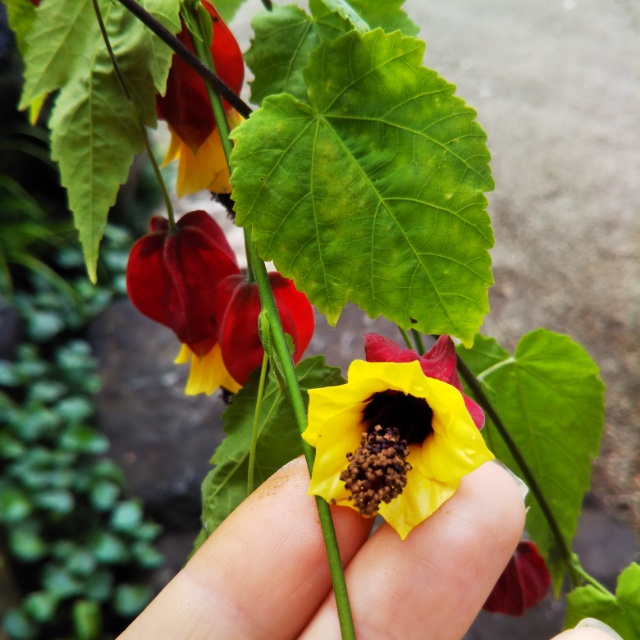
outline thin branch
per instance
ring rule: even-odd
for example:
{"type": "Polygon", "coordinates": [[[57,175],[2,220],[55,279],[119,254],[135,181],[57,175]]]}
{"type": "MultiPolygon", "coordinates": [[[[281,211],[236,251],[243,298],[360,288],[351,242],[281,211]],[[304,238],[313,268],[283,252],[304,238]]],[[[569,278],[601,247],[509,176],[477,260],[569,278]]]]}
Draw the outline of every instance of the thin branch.
{"type": "Polygon", "coordinates": [[[223,98],[246,119],[251,115],[252,109],[235,93],[212,71],[165,27],[134,0],[118,0],[122,5],[143,23],[188,64],[213,88],[215,92],[223,98]]]}

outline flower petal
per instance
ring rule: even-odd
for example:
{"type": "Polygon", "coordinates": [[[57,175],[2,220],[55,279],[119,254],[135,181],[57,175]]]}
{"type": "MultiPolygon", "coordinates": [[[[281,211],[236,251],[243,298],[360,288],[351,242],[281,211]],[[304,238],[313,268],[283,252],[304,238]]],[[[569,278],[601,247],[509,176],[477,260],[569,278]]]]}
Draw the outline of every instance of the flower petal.
{"type": "MultiPolygon", "coordinates": [[[[377,334],[369,333],[364,336],[366,360],[370,362],[394,362],[398,363],[418,361],[425,376],[443,381],[453,386],[461,392],[464,391],[457,372],[457,359],[455,347],[450,337],[446,335],[441,335],[432,347],[425,355],[421,356],[414,350],[400,347],[391,340],[377,334]]],[[[463,394],[466,406],[478,429],[483,427],[485,419],[484,413],[479,405],[469,397],[463,394]]]]}
{"type": "Polygon", "coordinates": [[[489,597],[483,606],[486,611],[515,616],[522,616],[527,608],[531,608],[543,599],[547,593],[551,584],[551,576],[542,557],[533,543],[529,541],[520,541],[514,554],[493,589],[489,597]]]}
{"type": "MultiPolygon", "coordinates": [[[[237,393],[242,388],[226,370],[221,354],[220,346],[216,344],[203,358],[191,353],[191,361],[190,372],[185,391],[185,395],[190,396],[202,393],[209,395],[219,388],[223,387],[233,393],[237,393]]],[[[186,345],[183,345],[180,353],[176,359],[185,362],[184,358],[186,345]]]]}

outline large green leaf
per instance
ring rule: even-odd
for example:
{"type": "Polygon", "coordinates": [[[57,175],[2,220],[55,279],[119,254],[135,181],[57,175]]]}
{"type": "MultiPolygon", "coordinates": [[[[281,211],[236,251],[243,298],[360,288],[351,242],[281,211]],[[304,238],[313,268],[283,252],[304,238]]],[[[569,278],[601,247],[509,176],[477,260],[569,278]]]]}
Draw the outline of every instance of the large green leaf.
{"type": "MultiPolygon", "coordinates": [[[[223,414],[224,428],[227,436],[215,453],[211,461],[216,467],[209,472],[202,485],[203,500],[202,519],[204,534],[198,539],[199,544],[247,497],[247,480],[249,455],[258,387],[258,370],[234,398],[231,405],[223,414]]],[[[256,486],[262,483],[278,469],[289,461],[302,453],[301,439],[289,401],[274,372],[268,377],[259,418],[255,473],[256,486]]],[[[325,365],[324,356],[316,356],[304,360],[295,368],[306,403],[308,389],[335,385],[344,383],[339,369],[325,365]]]]}
{"type": "MultiPolygon", "coordinates": [[[[332,10],[321,0],[310,0],[309,5],[311,16],[296,6],[274,7],[273,11],[257,14],[252,23],[255,34],[251,47],[244,56],[256,79],[251,84],[251,100],[258,105],[269,95],[285,92],[306,101],[307,93],[302,73],[311,53],[321,42],[335,40],[353,28],[349,20],[332,10]],[[285,48],[282,42],[289,43],[285,48]]],[[[399,29],[406,35],[416,35],[419,29],[400,8],[404,0],[381,1],[377,0],[359,0],[350,3],[373,29],[379,27],[389,32],[399,29]]]]}
{"type": "MultiPolygon", "coordinates": [[[[472,350],[459,349],[459,353],[480,381],[542,490],[558,524],[566,544],[569,548],[575,533],[584,493],[589,488],[591,460],[598,454],[604,419],[604,389],[597,366],[586,351],[568,337],[541,328],[523,336],[512,357],[499,346],[495,340],[478,336],[472,350]]],[[[527,498],[531,507],[527,517],[527,530],[544,555],[557,588],[562,584],[563,566],[558,546],[534,496],[530,492],[527,498]]],[[[489,421],[483,432],[493,453],[518,475],[523,475],[494,425],[489,421]]]]}
{"type": "Polygon", "coordinates": [[[475,111],[453,95],[454,87],[421,65],[425,43],[415,39],[376,30],[363,35],[353,31],[335,41],[322,43],[311,55],[305,72],[309,106],[287,94],[268,97],[259,111],[234,131],[233,182],[238,224],[252,227],[252,237],[263,260],[271,260],[335,324],[347,300],[355,302],[373,318],[381,314],[405,328],[413,327],[426,333],[450,333],[470,343],[488,309],[487,290],[492,281],[488,250],[494,243],[483,192],[493,189],[485,133],[475,121],[475,111]]]}
{"type": "MultiPolygon", "coordinates": [[[[128,101],[115,75],[100,31],[91,0],[58,0],[43,2],[27,38],[25,85],[20,106],[24,109],[51,91],[60,90],[49,123],[52,133],[52,157],[59,162],[62,182],[68,191],[69,202],[79,233],[90,277],[95,281],[99,243],[105,227],[108,211],[115,201],[119,186],[126,180],[134,155],[143,149],[141,122],[155,127],[155,93],[164,91],[171,60],[171,50],[116,1],[98,0],[116,59],[134,103],[128,101]]],[[[174,33],[179,30],[179,0],[141,0],[140,4],[174,33]]]]}
{"type": "Polygon", "coordinates": [[[588,617],[595,618],[607,624],[626,640],[640,640],[640,565],[633,563],[619,575],[616,593],[616,597],[604,593],[593,586],[579,587],[567,595],[567,610],[565,620],[565,628],[572,628],[581,620],[588,617]]]}

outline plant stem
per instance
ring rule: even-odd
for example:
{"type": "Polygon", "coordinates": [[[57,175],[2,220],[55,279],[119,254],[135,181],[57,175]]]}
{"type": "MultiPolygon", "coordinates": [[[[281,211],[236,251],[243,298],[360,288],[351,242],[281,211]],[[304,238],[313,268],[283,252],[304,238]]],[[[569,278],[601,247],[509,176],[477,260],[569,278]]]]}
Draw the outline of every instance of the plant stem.
{"type": "Polygon", "coordinates": [[[411,332],[415,343],[416,349],[419,355],[424,355],[425,351],[423,344],[422,338],[419,332],[412,328],[411,332]]]}
{"type": "Polygon", "coordinates": [[[135,0],[118,0],[122,5],[144,24],[188,64],[220,95],[246,119],[252,113],[252,109],[237,95],[212,71],[165,27],[148,12],[135,0]]]}
{"type": "MultiPolygon", "coordinates": [[[[280,363],[288,395],[299,431],[303,433],[307,426],[307,416],[302,394],[270,284],[265,264],[259,256],[251,240],[249,229],[245,229],[245,238],[248,262],[251,266],[259,292],[262,308],[269,325],[273,349],[280,363]]],[[[325,543],[343,640],[355,640],[355,633],[344,573],[334,526],[329,505],[323,498],[316,497],[317,509],[325,543]]],[[[220,96],[207,85],[214,114],[228,165],[233,145],[229,137],[229,129],[220,96]]],[[[206,64],[214,67],[210,52],[204,44],[203,24],[198,20],[201,38],[191,37],[197,54],[202,56],[206,64]]],[[[303,439],[303,450],[309,471],[312,472],[315,456],[315,450],[303,439]]]]}
{"type": "MultiPolygon", "coordinates": [[[[260,258],[255,247],[249,238],[248,247],[250,263],[252,263],[260,295],[261,303],[269,324],[272,340],[272,345],[280,364],[297,425],[301,434],[307,427],[307,417],[303,399],[283,329],[279,317],[274,297],[269,282],[265,264],[260,258]]],[[[329,505],[324,499],[316,496],[316,503],[320,522],[324,538],[333,585],[342,636],[343,640],[355,640],[355,634],[345,579],[334,526],[329,505]]],[[[316,451],[303,439],[303,449],[308,468],[311,474],[316,451]]]]}
{"type": "Polygon", "coordinates": [[[256,402],[251,442],[249,456],[247,486],[247,493],[251,494],[255,487],[254,479],[255,477],[255,463],[260,411],[263,398],[267,371],[268,369],[268,357],[265,350],[262,363],[256,402]]]}
{"type": "Polygon", "coordinates": [[[582,577],[574,556],[562,534],[559,525],[545,496],[533,473],[495,408],[484,391],[480,383],[461,357],[457,353],[457,367],[460,374],[472,392],[475,398],[487,414],[493,423],[519,468],[528,486],[539,505],[559,549],[573,586],[580,584],[578,576],[582,577]]]}
{"type": "Polygon", "coordinates": [[[160,188],[167,212],[169,227],[171,231],[175,231],[176,227],[174,212],[171,200],[159,167],[150,145],[146,129],[140,117],[140,115],[129,91],[125,80],[120,70],[108,36],[99,5],[97,0],[93,0],[93,5],[103,39],[109,55],[114,71],[125,97],[130,104],[135,113],[142,139],[144,145],[149,159],[152,165],[156,179],[160,188]]]}
{"type": "Polygon", "coordinates": [[[405,330],[401,327],[397,325],[399,331],[406,345],[409,349],[413,349],[414,347],[413,343],[412,343],[406,330],[405,330]]]}

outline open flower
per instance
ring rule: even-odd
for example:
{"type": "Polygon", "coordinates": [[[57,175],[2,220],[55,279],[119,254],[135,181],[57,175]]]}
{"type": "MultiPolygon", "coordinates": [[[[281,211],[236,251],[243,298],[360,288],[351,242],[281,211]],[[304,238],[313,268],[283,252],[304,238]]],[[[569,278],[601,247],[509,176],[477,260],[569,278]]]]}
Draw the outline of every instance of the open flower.
{"type": "Polygon", "coordinates": [[[128,292],[132,302],[141,313],[173,330],[180,341],[200,359],[210,353],[218,341],[218,332],[214,312],[215,294],[218,283],[226,277],[240,273],[234,253],[219,226],[204,210],[188,212],[177,223],[177,230],[170,232],[167,220],[156,216],[151,219],[151,232],[135,243],[130,254],[126,275],[128,292]]]}
{"type": "Polygon", "coordinates": [[[418,359],[409,363],[353,361],[348,372],[348,381],[345,385],[309,390],[309,425],[303,435],[304,439],[316,449],[316,459],[311,478],[310,493],[321,496],[331,503],[350,507],[369,517],[379,513],[404,539],[411,529],[423,521],[455,493],[462,477],[494,457],[486,446],[466,406],[461,392],[452,384],[424,374],[418,359]]]}
{"type": "MultiPolygon", "coordinates": [[[[217,193],[229,193],[231,189],[229,182],[229,172],[204,81],[180,56],[174,54],[167,82],[167,88],[164,96],[157,96],[156,103],[159,118],[167,121],[171,135],[171,143],[164,164],[179,159],[177,186],[176,190],[179,197],[193,193],[201,189],[208,189],[217,193]]],[[[244,77],[244,63],[242,53],[233,35],[222,20],[213,6],[206,0],[201,1],[211,17],[213,32],[211,52],[217,75],[236,93],[240,92],[244,77]]],[[[234,128],[243,118],[223,100],[230,128],[234,128]]],[[[193,52],[193,45],[184,22],[177,38],[193,52]]]]}
{"type": "Polygon", "coordinates": [[[521,616],[528,609],[540,602],[546,595],[551,584],[551,577],[543,558],[539,553],[534,543],[524,540],[519,542],[515,552],[501,575],[484,605],[483,609],[490,612],[516,616],[521,616]]]}

